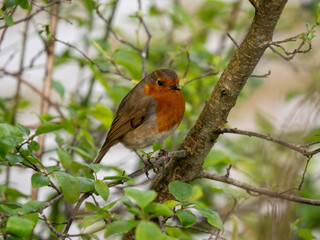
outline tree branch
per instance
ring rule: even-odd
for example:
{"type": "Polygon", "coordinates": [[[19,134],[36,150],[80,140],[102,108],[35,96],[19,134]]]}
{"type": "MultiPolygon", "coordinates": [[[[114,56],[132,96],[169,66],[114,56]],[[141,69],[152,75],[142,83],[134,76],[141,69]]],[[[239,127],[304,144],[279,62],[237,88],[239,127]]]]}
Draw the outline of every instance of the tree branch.
{"type": "MultiPolygon", "coordinates": [[[[218,130],[215,132],[222,134],[227,133],[238,134],[247,136],[251,137],[255,137],[260,138],[265,140],[274,142],[281,145],[293,150],[303,155],[304,156],[309,158],[316,154],[316,153],[320,152],[320,149],[316,149],[312,151],[308,151],[305,149],[305,145],[298,145],[284,141],[280,139],[273,137],[269,135],[266,135],[250,131],[246,131],[235,128],[224,128],[219,130],[218,130]]],[[[307,146],[309,145],[308,143],[307,146]]]]}
{"type": "Polygon", "coordinates": [[[205,178],[210,179],[216,181],[223,182],[240,188],[244,189],[248,192],[252,192],[257,193],[259,194],[255,196],[259,196],[261,194],[276,198],[282,199],[295,202],[312,205],[320,206],[320,200],[309,199],[288,194],[263,188],[259,187],[256,187],[240,181],[229,177],[223,176],[204,170],[202,170],[199,175],[200,178],[205,178]]]}

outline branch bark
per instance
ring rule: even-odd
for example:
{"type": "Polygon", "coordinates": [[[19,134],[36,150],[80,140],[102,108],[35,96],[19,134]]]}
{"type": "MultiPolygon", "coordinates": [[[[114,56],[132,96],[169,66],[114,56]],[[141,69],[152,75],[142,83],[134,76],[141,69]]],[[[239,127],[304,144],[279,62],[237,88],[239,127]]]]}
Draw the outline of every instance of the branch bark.
{"type": "Polygon", "coordinates": [[[171,196],[168,191],[168,183],[178,179],[183,181],[190,182],[199,176],[205,158],[215,143],[220,134],[216,131],[225,127],[227,120],[228,114],[235,104],[238,96],[266,49],[272,41],[273,31],[288,0],[261,0],[255,14],[255,16],[248,32],[243,42],[236,51],[212,92],[193,128],[190,130],[180,148],[189,152],[187,157],[180,159],[172,159],[163,175],[157,178],[152,187],[158,194],[157,200],[163,202],[171,198],[171,196]]]}

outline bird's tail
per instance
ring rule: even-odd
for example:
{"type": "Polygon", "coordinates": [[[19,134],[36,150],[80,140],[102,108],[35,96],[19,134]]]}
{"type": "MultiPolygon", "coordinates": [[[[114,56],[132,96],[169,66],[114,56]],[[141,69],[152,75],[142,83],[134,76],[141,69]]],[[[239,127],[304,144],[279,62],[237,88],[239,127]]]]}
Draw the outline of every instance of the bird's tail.
{"type": "Polygon", "coordinates": [[[108,151],[114,144],[104,144],[95,160],[94,161],[93,163],[95,164],[99,164],[105,155],[108,151]]]}

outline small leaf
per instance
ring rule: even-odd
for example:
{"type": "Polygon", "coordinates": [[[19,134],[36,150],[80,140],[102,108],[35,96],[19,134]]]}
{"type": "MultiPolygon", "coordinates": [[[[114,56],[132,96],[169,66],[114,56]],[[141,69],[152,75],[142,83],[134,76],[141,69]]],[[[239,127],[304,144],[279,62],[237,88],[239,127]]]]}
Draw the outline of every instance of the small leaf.
{"type": "Polygon", "coordinates": [[[196,216],[189,210],[185,210],[179,209],[176,212],[176,213],[180,221],[182,226],[186,228],[187,228],[195,224],[196,220],[196,216]]]}
{"type": "Polygon", "coordinates": [[[45,176],[40,172],[33,174],[31,178],[32,187],[35,188],[39,188],[44,186],[48,186],[50,182],[50,178],[46,176],[45,176]]]}
{"type": "Polygon", "coordinates": [[[35,225],[34,222],[28,219],[16,216],[11,216],[13,217],[9,217],[6,227],[7,231],[7,233],[9,233],[22,238],[28,238],[31,234],[35,225]]]}
{"type": "Polygon", "coordinates": [[[214,226],[223,231],[224,229],[223,223],[218,213],[217,212],[207,208],[203,208],[198,206],[193,207],[200,212],[199,213],[203,216],[206,217],[208,222],[213,226],[214,226]]]}
{"type": "Polygon", "coordinates": [[[111,222],[111,223],[107,225],[106,231],[104,237],[105,235],[105,238],[109,237],[110,235],[117,234],[123,234],[128,232],[135,227],[137,223],[136,220],[130,219],[132,220],[122,220],[111,222]]]}
{"type": "Polygon", "coordinates": [[[61,126],[57,124],[48,122],[49,123],[46,123],[42,125],[36,130],[35,135],[37,136],[42,134],[51,132],[61,129],[61,126]]]}
{"type": "Polygon", "coordinates": [[[30,5],[28,1],[29,0],[15,0],[16,3],[22,8],[26,10],[29,10],[30,9],[30,5]]]}
{"type": "Polygon", "coordinates": [[[49,174],[55,171],[59,171],[61,168],[58,166],[48,166],[50,167],[46,167],[48,168],[46,169],[49,174]]]}
{"type": "Polygon", "coordinates": [[[83,226],[85,228],[95,223],[96,222],[101,220],[101,219],[110,217],[110,214],[107,212],[98,212],[100,213],[85,216],[83,219],[82,227],[83,226]]]}
{"type": "Polygon", "coordinates": [[[182,201],[186,200],[187,199],[193,195],[193,191],[192,186],[184,182],[178,180],[169,183],[169,190],[177,200],[182,201]]]}
{"type": "Polygon", "coordinates": [[[25,135],[29,136],[30,134],[30,129],[29,129],[18,123],[17,126],[25,135]]]}
{"type": "Polygon", "coordinates": [[[154,144],[153,142],[153,150],[154,152],[159,150],[163,149],[162,145],[159,143],[155,142],[154,144]]]}
{"type": "Polygon", "coordinates": [[[96,180],[94,186],[95,189],[100,196],[106,201],[108,200],[109,194],[109,189],[107,185],[100,180],[96,180]]]}
{"type": "Polygon", "coordinates": [[[164,205],[168,208],[171,209],[181,204],[180,203],[180,202],[173,200],[168,200],[162,204],[164,205]]]}
{"type": "Polygon", "coordinates": [[[71,167],[72,162],[72,158],[71,154],[67,151],[59,148],[57,151],[57,153],[59,160],[62,164],[63,167],[67,169],[70,169],[71,167]]]}
{"type": "Polygon", "coordinates": [[[145,240],[149,239],[156,240],[162,240],[162,233],[160,229],[155,223],[148,221],[140,221],[136,229],[135,236],[136,240],[145,240]]]}
{"type": "Polygon", "coordinates": [[[145,207],[144,212],[150,214],[149,219],[154,218],[159,216],[170,217],[174,214],[173,213],[168,207],[163,204],[153,202],[145,207]]]}
{"type": "Polygon", "coordinates": [[[38,142],[34,141],[31,141],[28,146],[28,148],[30,151],[37,152],[40,150],[40,146],[38,142]]]}
{"type": "Polygon", "coordinates": [[[74,151],[84,158],[86,158],[92,160],[93,158],[94,157],[87,152],[79,147],[75,146],[69,146],[68,148],[74,151]]]}
{"type": "Polygon", "coordinates": [[[101,104],[97,104],[95,107],[95,108],[91,114],[93,117],[99,120],[100,120],[104,127],[108,127],[109,128],[113,120],[114,116],[112,111],[101,104]]]}
{"type": "Polygon", "coordinates": [[[155,199],[156,195],[157,195],[155,191],[151,190],[147,191],[143,191],[132,188],[125,188],[124,190],[125,194],[135,200],[138,206],[139,206],[143,209],[144,208],[151,202],[155,199]]]}
{"type": "Polygon", "coordinates": [[[31,201],[26,203],[22,206],[23,212],[26,213],[24,214],[29,213],[33,211],[40,208],[41,207],[45,205],[45,202],[37,201],[31,201]]]}
{"type": "Polygon", "coordinates": [[[23,132],[17,127],[10,125],[11,124],[0,123],[0,159],[5,159],[5,156],[20,143],[23,141],[23,132]]]}
{"type": "Polygon", "coordinates": [[[53,80],[52,82],[52,86],[55,91],[60,95],[63,100],[65,92],[64,86],[58,81],[54,80],[53,80]]]}
{"type": "Polygon", "coordinates": [[[77,177],[79,185],[79,191],[82,192],[88,192],[94,189],[94,181],[91,180],[91,179],[83,177],[77,177]]]}
{"type": "Polygon", "coordinates": [[[79,186],[77,178],[76,178],[69,174],[64,172],[56,172],[54,173],[58,180],[60,184],[64,196],[68,203],[74,203],[78,201],[80,194],[79,186]]]}
{"type": "Polygon", "coordinates": [[[8,15],[4,14],[3,13],[3,17],[7,26],[9,26],[13,25],[14,22],[12,17],[8,15]]]}
{"type": "Polygon", "coordinates": [[[312,240],[317,238],[312,234],[312,230],[311,229],[307,229],[299,228],[297,230],[298,235],[304,240],[312,240]]]}
{"type": "Polygon", "coordinates": [[[7,155],[6,158],[8,161],[10,166],[14,165],[14,164],[22,162],[24,160],[23,157],[22,157],[19,155],[13,155],[9,154],[11,155],[7,155]]]}

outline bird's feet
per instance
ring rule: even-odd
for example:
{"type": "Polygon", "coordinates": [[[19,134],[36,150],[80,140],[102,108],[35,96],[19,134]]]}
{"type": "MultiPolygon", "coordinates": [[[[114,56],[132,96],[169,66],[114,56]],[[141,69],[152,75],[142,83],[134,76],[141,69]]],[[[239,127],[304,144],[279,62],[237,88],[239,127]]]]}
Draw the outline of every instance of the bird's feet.
{"type": "MultiPolygon", "coordinates": [[[[138,153],[140,152],[135,151],[135,152],[143,163],[144,163],[145,166],[150,168],[154,170],[153,171],[157,174],[162,174],[163,170],[162,172],[161,165],[155,162],[151,162],[150,158],[149,157],[146,161],[141,154],[138,153]]],[[[146,173],[147,178],[150,179],[149,176],[148,170],[146,173]]]]}

